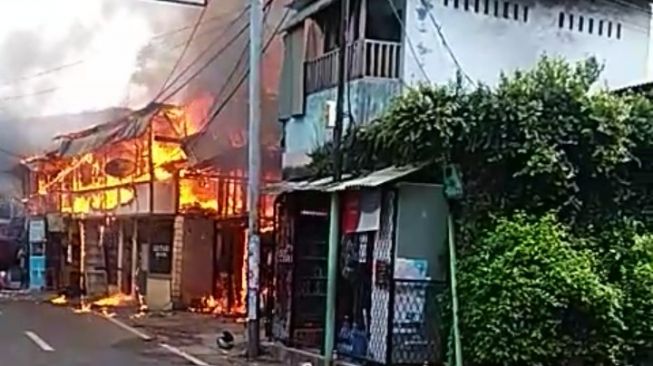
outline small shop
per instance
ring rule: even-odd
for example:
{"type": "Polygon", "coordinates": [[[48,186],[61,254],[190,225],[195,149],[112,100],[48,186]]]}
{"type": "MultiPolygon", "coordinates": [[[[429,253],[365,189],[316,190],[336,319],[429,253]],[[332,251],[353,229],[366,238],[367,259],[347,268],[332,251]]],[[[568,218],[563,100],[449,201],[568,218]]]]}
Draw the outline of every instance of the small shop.
{"type": "Polygon", "coordinates": [[[432,174],[423,167],[392,167],[359,177],[350,177],[334,184],[330,178],[315,181],[285,182],[276,186],[281,192],[279,200],[279,226],[276,253],[276,276],[277,282],[273,333],[275,337],[290,346],[321,352],[324,343],[330,194],[339,194],[341,201],[335,333],[336,351],[340,358],[362,363],[416,365],[439,364],[443,361],[443,345],[447,338],[442,332],[438,298],[446,289],[448,261],[446,249],[448,207],[441,185],[433,183],[432,174]]]}

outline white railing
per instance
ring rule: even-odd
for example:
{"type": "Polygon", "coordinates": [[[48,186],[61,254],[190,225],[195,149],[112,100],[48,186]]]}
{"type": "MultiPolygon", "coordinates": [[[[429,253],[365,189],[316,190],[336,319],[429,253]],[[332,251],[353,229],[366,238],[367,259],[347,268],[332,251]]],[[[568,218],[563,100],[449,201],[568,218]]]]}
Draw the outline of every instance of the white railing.
{"type": "MultiPolygon", "coordinates": [[[[396,42],[371,40],[367,39],[357,41],[347,47],[346,78],[350,80],[367,77],[395,79],[400,77],[401,44],[396,42]]],[[[338,74],[338,50],[333,50],[314,59],[305,62],[305,93],[311,93],[336,86],[338,74]]]]}

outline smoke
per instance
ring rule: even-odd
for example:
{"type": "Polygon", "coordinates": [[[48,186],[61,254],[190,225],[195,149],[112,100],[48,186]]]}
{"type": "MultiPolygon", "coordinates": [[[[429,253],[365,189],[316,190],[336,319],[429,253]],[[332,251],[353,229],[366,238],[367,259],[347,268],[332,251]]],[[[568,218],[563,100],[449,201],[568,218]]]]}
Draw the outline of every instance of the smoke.
{"type": "MultiPolygon", "coordinates": [[[[162,83],[178,58],[201,11],[199,7],[180,6],[155,0],[4,0],[0,2],[0,121],[0,146],[23,155],[32,155],[51,147],[52,136],[103,122],[124,112],[124,108],[141,108],[161,90],[162,83]]],[[[210,6],[192,44],[178,70],[182,70],[207,48],[212,47],[190,71],[201,65],[246,24],[246,15],[227,28],[244,9],[246,2],[241,0],[210,0],[210,6]]],[[[222,56],[168,102],[184,103],[202,93],[209,92],[217,98],[223,97],[219,93],[247,45],[247,32],[224,51],[222,56]]],[[[275,72],[264,72],[265,90],[276,90],[279,66],[280,46],[277,42],[265,60],[275,72]]],[[[242,90],[235,99],[237,105],[230,106],[227,120],[238,120],[239,127],[246,118],[247,101],[242,90]]],[[[0,151],[0,171],[5,170],[18,160],[0,151]]],[[[280,5],[268,16],[268,24],[273,25],[280,17],[280,5]]],[[[238,79],[247,66],[245,60],[233,82],[238,79]]],[[[272,115],[277,112],[271,110],[267,114],[272,115]]]]}

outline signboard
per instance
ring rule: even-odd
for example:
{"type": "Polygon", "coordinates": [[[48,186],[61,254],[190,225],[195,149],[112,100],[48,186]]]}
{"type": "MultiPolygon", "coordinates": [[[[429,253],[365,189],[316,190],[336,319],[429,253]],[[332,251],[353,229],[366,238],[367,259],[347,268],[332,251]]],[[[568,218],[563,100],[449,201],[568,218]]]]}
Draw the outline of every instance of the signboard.
{"type": "Polygon", "coordinates": [[[157,274],[170,274],[172,267],[172,245],[169,243],[154,243],[150,245],[149,266],[149,272],[157,274]]]}
{"type": "Polygon", "coordinates": [[[342,219],[342,231],[345,233],[358,233],[378,230],[380,225],[380,212],[381,194],[380,190],[366,190],[364,191],[349,191],[345,192],[344,199],[342,219]]]}
{"type": "Polygon", "coordinates": [[[41,242],[45,241],[45,219],[32,219],[29,223],[29,242],[41,242]]]}

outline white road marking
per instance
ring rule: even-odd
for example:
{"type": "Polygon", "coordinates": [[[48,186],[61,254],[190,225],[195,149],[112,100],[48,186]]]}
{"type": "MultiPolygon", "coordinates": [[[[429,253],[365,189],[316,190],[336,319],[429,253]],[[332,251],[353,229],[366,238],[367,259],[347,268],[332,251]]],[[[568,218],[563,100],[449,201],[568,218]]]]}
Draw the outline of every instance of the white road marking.
{"type": "Polygon", "coordinates": [[[35,333],[31,331],[25,331],[24,334],[40,347],[43,351],[48,352],[54,352],[54,348],[53,348],[46,342],[35,333]]]}
{"type": "Polygon", "coordinates": [[[116,325],[133,334],[137,336],[143,340],[148,341],[152,340],[152,337],[135,328],[130,326],[115,318],[110,316],[104,316],[100,315],[104,318],[116,325]]]}
{"type": "Polygon", "coordinates": [[[198,358],[183,351],[178,348],[169,345],[164,343],[163,342],[160,346],[170,352],[185,359],[193,364],[197,366],[211,366],[211,365],[199,359],[198,358]]]}

